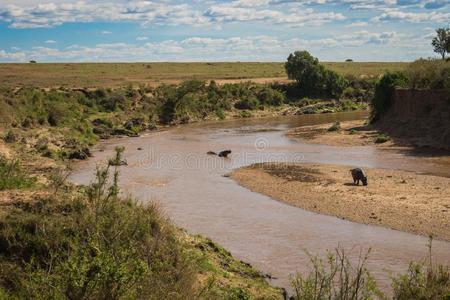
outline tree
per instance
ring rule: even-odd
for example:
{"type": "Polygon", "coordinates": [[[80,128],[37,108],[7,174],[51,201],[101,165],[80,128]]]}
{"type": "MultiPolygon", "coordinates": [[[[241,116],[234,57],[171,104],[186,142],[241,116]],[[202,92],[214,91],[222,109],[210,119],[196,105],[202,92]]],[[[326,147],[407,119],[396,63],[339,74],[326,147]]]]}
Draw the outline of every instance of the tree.
{"type": "Polygon", "coordinates": [[[298,85],[303,89],[310,88],[314,85],[313,79],[318,79],[321,75],[321,70],[318,59],[314,57],[307,51],[296,51],[290,54],[285,65],[286,72],[289,79],[296,80],[298,85]]]}
{"type": "Polygon", "coordinates": [[[319,60],[311,55],[308,51],[297,51],[292,54],[290,54],[285,65],[285,69],[289,79],[296,80],[299,91],[305,96],[324,96],[336,98],[339,98],[346,86],[346,82],[340,75],[333,71],[327,69],[322,65],[319,64],[319,60]]]}
{"type": "Polygon", "coordinates": [[[450,29],[448,28],[439,28],[436,30],[437,36],[433,38],[432,43],[433,48],[434,46],[434,52],[435,52],[441,55],[443,60],[445,59],[445,55],[450,52],[450,29]]]}

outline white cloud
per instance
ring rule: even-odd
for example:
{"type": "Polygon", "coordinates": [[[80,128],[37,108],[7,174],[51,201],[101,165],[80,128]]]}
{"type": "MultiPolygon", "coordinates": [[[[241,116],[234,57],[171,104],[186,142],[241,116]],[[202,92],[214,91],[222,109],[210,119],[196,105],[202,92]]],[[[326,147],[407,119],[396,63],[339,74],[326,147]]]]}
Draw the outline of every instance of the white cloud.
{"type": "Polygon", "coordinates": [[[113,32],[109,31],[103,30],[105,31],[101,31],[101,34],[106,35],[113,34],[111,33],[113,32]]]}
{"type": "Polygon", "coordinates": [[[48,44],[53,44],[58,43],[54,40],[46,40],[45,43],[48,44]]]}
{"type": "Polygon", "coordinates": [[[293,26],[316,25],[321,25],[328,22],[344,20],[345,16],[341,13],[329,12],[317,12],[310,8],[301,8],[295,7],[286,12],[270,9],[263,9],[252,7],[237,7],[235,1],[233,3],[214,5],[209,8],[204,14],[212,20],[218,22],[235,22],[258,21],[265,21],[274,24],[288,24],[293,26]]]}
{"type": "Polygon", "coordinates": [[[66,0],[59,2],[51,2],[35,4],[12,4],[0,5],[0,21],[9,22],[11,28],[28,28],[51,27],[57,26],[64,23],[73,22],[114,21],[125,21],[136,22],[146,25],[150,24],[181,25],[185,24],[196,25],[206,24],[207,19],[202,16],[201,12],[194,10],[187,4],[179,4],[168,1],[153,2],[149,1],[92,1],[94,0],[73,2],[66,0]]]}
{"type": "Polygon", "coordinates": [[[135,39],[138,41],[143,41],[148,40],[148,37],[142,36],[138,37],[135,39]]]}
{"type": "Polygon", "coordinates": [[[349,28],[354,27],[364,27],[368,26],[368,22],[354,22],[352,23],[345,26],[345,27],[349,28]]]}
{"type": "MultiPolygon", "coordinates": [[[[370,44],[371,48],[382,52],[388,44],[389,49],[403,48],[408,49],[412,37],[400,35],[394,32],[372,32],[363,30],[326,38],[309,40],[300,38],[283,39],[265,35],[257,36],[219,38],[205,37],[190,37],[180,41],[169,40],[158,42],[150,42],[140,45],[128,43],[102,43],[91,47],[74,45],[61,49],[49,47],[35,47],[27,51],[22,50],[11,52],[0,51],[0,61],[23,61],[27,59],[35,59],[39,61],[79,62],[98,61],[204,61],[235,61],[239,60],[262,61],[283,61],[290,52],[301,49],[309,50],[315,55],[321,55],[328,58],[332,54],[340,53],[344,57],[353,53],[354,58],[367,53],[365,46],[370,44]]],[[[416,51],[424,51],[421,44],[427,44],[427,41],[418,39],[415,43],[416,51]]],[[[393,61],[399,57],[392,57],[393,61]]]]}
{"type": "Polygon", "coordinates": [[[450,17],[450,12],[441,12],[437,11],[427,12],[408,12],[402,11],[398,9],[392,9],[390,10],[386,10],[380,15],[373,18],[372,17],[372,21],[376,22],[403,21],[414,23],[429,22],[434,22],[439,23],[448,24],[450,17]]]}

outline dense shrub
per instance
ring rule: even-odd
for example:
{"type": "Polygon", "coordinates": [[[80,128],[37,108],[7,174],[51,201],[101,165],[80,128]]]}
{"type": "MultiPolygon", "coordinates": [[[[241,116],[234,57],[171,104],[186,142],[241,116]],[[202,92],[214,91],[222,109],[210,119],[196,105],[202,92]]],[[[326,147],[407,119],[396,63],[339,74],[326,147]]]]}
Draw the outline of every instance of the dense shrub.
{"type": "Polygon", "coordinates": [[[264,87],[259,91],[257,96],[260,103],[264,105],[278,106],[282,105],[285,101],[285,97],[283,93],[283,92],[274,89],[269,87],[264,87]]]}
{"type": "Polygon", "coordinates": [[[133,199],[123,199],[119,198],[118,174],[115,170],[110,184],[110,166],[98,168],[95,180],[84,192],[74,199],[66,199],[67,195],[57,194],[58,199],[51,197],[25,204],[0,221],[0,290],[10,298],[33,299],[144,299],[177,299],[194,297],[194,282],[193,269],[174,232],[174,228],[162,218],[155,207],[138,205],[133,199]]]}
{"type": "Polygon", "coordinates": [[[237,102],[236,102],[234,106],[236,109],[245,110],[254,110],[258,108],[260,103],[256,97],[257,96],[250,95],[241,99],[237,102]]]}
{"type": "Polygon", "coordinates": [[[389,108],[392,102],[392,98],[393,92],[396,87],[405,87],[408,82],[408,78],[404,73],[400,72],[394,72],[392,73],[388,72],[379,80],[375,87],[375,92],[374,96],[372,100],[372,107],[371,118],[372,122],[378,120],[389,108]]]}

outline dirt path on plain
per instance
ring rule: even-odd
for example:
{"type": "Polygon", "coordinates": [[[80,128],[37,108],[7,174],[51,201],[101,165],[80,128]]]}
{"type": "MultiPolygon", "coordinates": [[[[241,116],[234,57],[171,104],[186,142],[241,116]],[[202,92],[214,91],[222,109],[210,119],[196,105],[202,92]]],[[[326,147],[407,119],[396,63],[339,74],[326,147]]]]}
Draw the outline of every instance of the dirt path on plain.
{"type": "Polygon", "coordinates": [[[232,178],[245,187],[255,192],[261,193],[283,202],[314,212],[335,216],[360,223],[378,225],[422,235],[427,235],[431,234],[436,238],[450,241],[450,178],[418,174],[403,171],[380,169],[365,169],[369,182],[368,186],[354,186],[349,171],[351,167],[331,165],[305,164],[286,164],[269,163],[255,165],[237,170],[232,173],[232,178]]]}

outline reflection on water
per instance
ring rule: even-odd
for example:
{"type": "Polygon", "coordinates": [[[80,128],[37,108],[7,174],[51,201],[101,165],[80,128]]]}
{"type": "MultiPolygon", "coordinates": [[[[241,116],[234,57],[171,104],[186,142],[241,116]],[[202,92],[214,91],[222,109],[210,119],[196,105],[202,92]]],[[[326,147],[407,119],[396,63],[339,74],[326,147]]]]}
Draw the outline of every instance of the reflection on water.
{"type": "MultiPolygon", "coordinates": [[[[272,161],[291,162],[312,162],[399,169],[432,173],[450,176],[448,165],[388,151],[381,151],[371,147],[335,147],[309,144],[288,138],[283,133],[291,127],[362,118],[364,113],[333,114],[270,118],[257,120],[253,119],[193,124],[161,132],[148,134],[139,138],[126,138],[108,141],[100,145],[104,152],[94,152],[95,156],[89,161],[78,163],[71,179],[78,183],[88,183],[92,177],[94,167],[111,155],[115,145],[126,145],[125,157],[130,165],[121,169],[121,185],[124,191],[133,194],[144,202],[151,200],[158,202],[166,213],[176,224],[189,230],[210,237],[227,248],[236,256],[254,265],[262,271],[272,274],[274,284],[289,287],[289,275],[297,271],[304,272],[308,269],[308,257],[305,252],[321,254],[333,249],[339,244],[350,250],[356,260],[362,247],[372,249],[368,267],[384,289],[389,289],[389,272],[404,271],[410,260],[425,257],[427,238],[379,227],[359,224],[310,212],[275,201],[265,196],[251,192],[224,176],[233,169],[256,162],[272,161]],[[230,148],[233,152],[230,159],[224,159],[205,154],[208,150],[218,151],[230,148]],[[137,151],[138,146],[144,151],[137,151]]],[[[437,241],[433,244],[435,259],[450,262],[450,243],[437,241]]]]}

